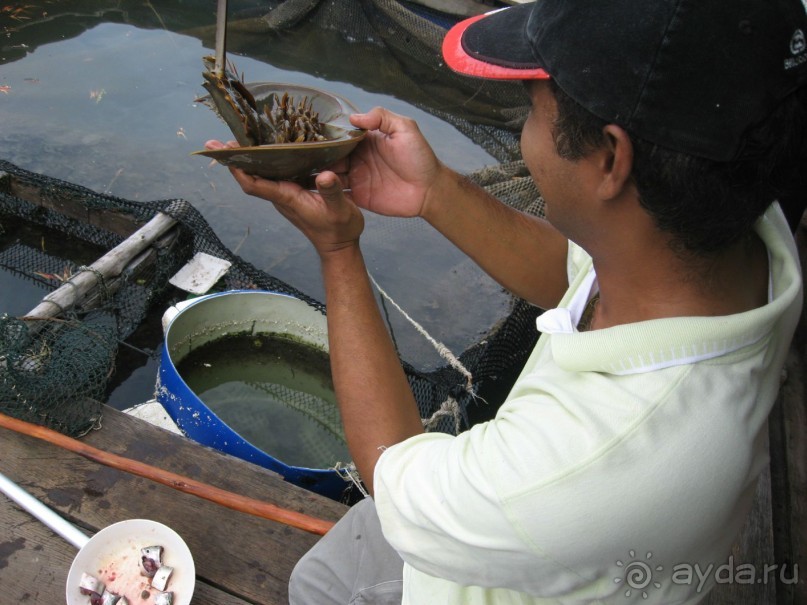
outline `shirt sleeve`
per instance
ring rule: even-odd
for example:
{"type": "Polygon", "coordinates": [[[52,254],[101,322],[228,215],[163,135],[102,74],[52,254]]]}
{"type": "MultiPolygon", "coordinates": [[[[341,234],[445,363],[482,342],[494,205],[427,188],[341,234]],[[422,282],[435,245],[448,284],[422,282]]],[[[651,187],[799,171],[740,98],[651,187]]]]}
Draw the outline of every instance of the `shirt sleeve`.
{"type": "MultiPolygon", "coordinates": [[[[550,397],[541,415],[530,414],[531,421],[517,423],[501,419],[479,424],[457,436],[440,433],[422,434],[390,447],[379,458],[374,475],[374,498],[385,537],[407,563],[420,572],[464,585],[487,586],[519,586],[530,583],[522,575],[533,568],[535,545],[526,543],[517,519],[511,519],[501,495],[522,489],[518,479],[534,472],[537,459],[547,464],[546,476],[551,476],[569,460],[559,460],[555,453],[565,445],[557,443],[558,431],[548,429],[564,422],[576,425],[576,416],[550,397]],[[520,470],[503,471],[512,466],[520,470]],[[525,445],[514,450],[516,443],[525,445]]],[[[570,284],[591,268],[591,257],[581,248],[570,241],[566,260],[570,284]]],[[[515,412],[525,405],[533,409],[534,391],[512,403],[515,412]]]]}
{"type": "Polygon", "coordinates": [[[487,423],[463,433],[456,437],[439,433],[428,433],[411,438],[387,449],[377,463],[374,478],[375,491],[374,498],[385,537],[407,563],[424,573],[466,585],[507,585],[509,576],[523,567],[518,565],[524,555],[524,546],[514,532],[493,489],[483,471],[486,465],[479,461],[475,441],[487,423]]]}

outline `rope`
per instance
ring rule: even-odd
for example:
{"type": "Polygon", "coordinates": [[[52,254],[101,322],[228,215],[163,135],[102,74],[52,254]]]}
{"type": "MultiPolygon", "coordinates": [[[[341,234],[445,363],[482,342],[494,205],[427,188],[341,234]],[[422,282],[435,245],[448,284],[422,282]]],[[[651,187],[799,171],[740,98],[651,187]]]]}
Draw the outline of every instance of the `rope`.
{"type": "Polygon", "coordinates": [[[449,395],[437,411],[429,419],[422,419],[423,426],[427,431],[435,427],[441,418],[449,416],[453,418],[455,425],[454,435],[459,434],[461,427],[461,409],[458,401],[449,395]]]}
{"type": "Polygon", "coordinates": [[[369,494],[365,488],[359,475],[357,468],[353,462],[346,464],[337,461],[336,466],[330,467],[346,482],[352,483],[357,488],[364,498],[369,497],[369,494]]]}
{"type": "MultiPolygon", "coordinates": [[[[102,298],[106,301],[110,299],[109,291],[105,277],[101,272],[91,266],[81,265],[78,269],[76,275],[77,275],[83,272],[90,272],[95,276],[98,286],[102,293],[102,298]]],[[[72,282],[72,277],[71,280],[67,282],[76,287],[72,282]]]]}
{"type": "Polygon", "coordinates": [[[471,373],[449,349],[444,344],[439,342],[434,338],[417,322],[398,305],[377,282],[369,272],[367,273],[374,286],[384,298],[388,300],[419,333],[426,339],[449,364],[452,367],[461,373],[466,379],[466,390],[473,395],[473,377],[471,373]]]}

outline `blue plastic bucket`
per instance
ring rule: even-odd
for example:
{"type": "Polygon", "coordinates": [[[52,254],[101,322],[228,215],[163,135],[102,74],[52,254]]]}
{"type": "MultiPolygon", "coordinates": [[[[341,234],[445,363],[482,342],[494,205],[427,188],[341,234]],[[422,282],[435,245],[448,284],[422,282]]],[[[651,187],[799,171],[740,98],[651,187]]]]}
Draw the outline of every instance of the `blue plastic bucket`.
{"type": "MultiPolygon", "coordinates": [[[[163,317],[164,339],[162,348],[156,397],[183,433],[194,441],[259,465],[278,473],[287,481],[333,499],[339,499],[349,484],[334,468],[310,468],[291,465],[256,447],[227,424],[191,389],[177,368],[183,358],[204,345],[232,335],[280,335],[328,353],[327,328],[325,316],[301,300],[279,293],[250,290],[240,290],[207,295],[183,302],[169,309],[163,317]]],[[[297,426],[276,426],[273,431],[295,431],[297,426]]]]}

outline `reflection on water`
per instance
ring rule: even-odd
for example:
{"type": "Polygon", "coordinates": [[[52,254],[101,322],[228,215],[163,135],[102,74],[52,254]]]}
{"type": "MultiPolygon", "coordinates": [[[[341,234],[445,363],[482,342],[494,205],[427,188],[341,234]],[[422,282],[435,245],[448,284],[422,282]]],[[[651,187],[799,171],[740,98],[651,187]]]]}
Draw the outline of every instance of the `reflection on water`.
{"type": "MultiPolygon", "coordinates": [[[[267,204],[243,194],[224,168],[189,153],[202,148],[207,138],[231,139],[229,131],[210,109],[194,101],[202,93],[202,56],[212,52],[215,2],[108,2],[32,1],[18,14],[3,8],[0,18],[4,35],[0,55],[0,157],[21,167],[135,201],[182,197],[197,206],[225,244],[247,260],[314,297],[323,299],[318,264],[310,245],[267,204]]],[[[247,25],[264,2],[230,0],[233,27],[228,36],[230,56],[249,81],[279,81],[315,87],[344,96],[363,111],[379,104],[415,118],[441,158],[454,168],[467,173],[497,160],[449,124],[416,107],[428,101],[420,92],[402,93],[382,61],[359,42],[333,31],[295,37],[250,32],[247,25]]],[[[364,245],[370,271],[382,287],[433,336],[458,353],[479,338],[506,310],[509,299],[463,256],[420,221],[368,216],[364,245]]],[[[156,375],[156,362],[131,353],[131,377],[113,396],[112,405],[129,405],[150,397],[156,375]]],[[[393,311],[389,312],[403,358],[418,367],[429,368],[441,363],[435,352],[393,311]]],[[[139,346],[155,348],[158,342],[142,342],[139,346]]],[[[146,341],[160,337],[155,329],[146,341]]],[[[14,235],[5,233],[2,246],[14,235]]]]}

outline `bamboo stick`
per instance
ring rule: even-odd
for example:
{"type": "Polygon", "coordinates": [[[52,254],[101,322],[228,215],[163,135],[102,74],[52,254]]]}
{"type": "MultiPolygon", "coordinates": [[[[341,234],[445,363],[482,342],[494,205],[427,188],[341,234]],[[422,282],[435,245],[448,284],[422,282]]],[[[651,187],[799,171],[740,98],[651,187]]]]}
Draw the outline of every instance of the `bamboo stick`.
{"type": "Polygon", "coordinates": [[[50,429],[14,418],[0,413],[0,427],[40,439],[73,452],[100,464],[152,480],[182,492],[190,494],[234,510],[274,521],[318,535],[324,535],[334,523],[215,487],[181,475],[99,449],[50,429]]]}
{"type": "Polygon", "coordinates": [[[226,65],[226,37],[227,15],[227,0],[218,0],[217,9],[216,40],[215,38],[215,59],[214,74],[219,78],[223,78],[226,65]]]}
{"type": "Polygon", "coordinates": [[[93,263],[89,268],[78,273],[58,288],[43,298],[37,306],[25,316],[30,319],[47,319],[58,315],[65,309],[70,308],[97,284],[100,276],[106,279],[119,276],[130,260],[147,248],[158,238],[176,224],[176,220],[163,213],[158,213],[151,220],[114,248],[93,263]]]}

